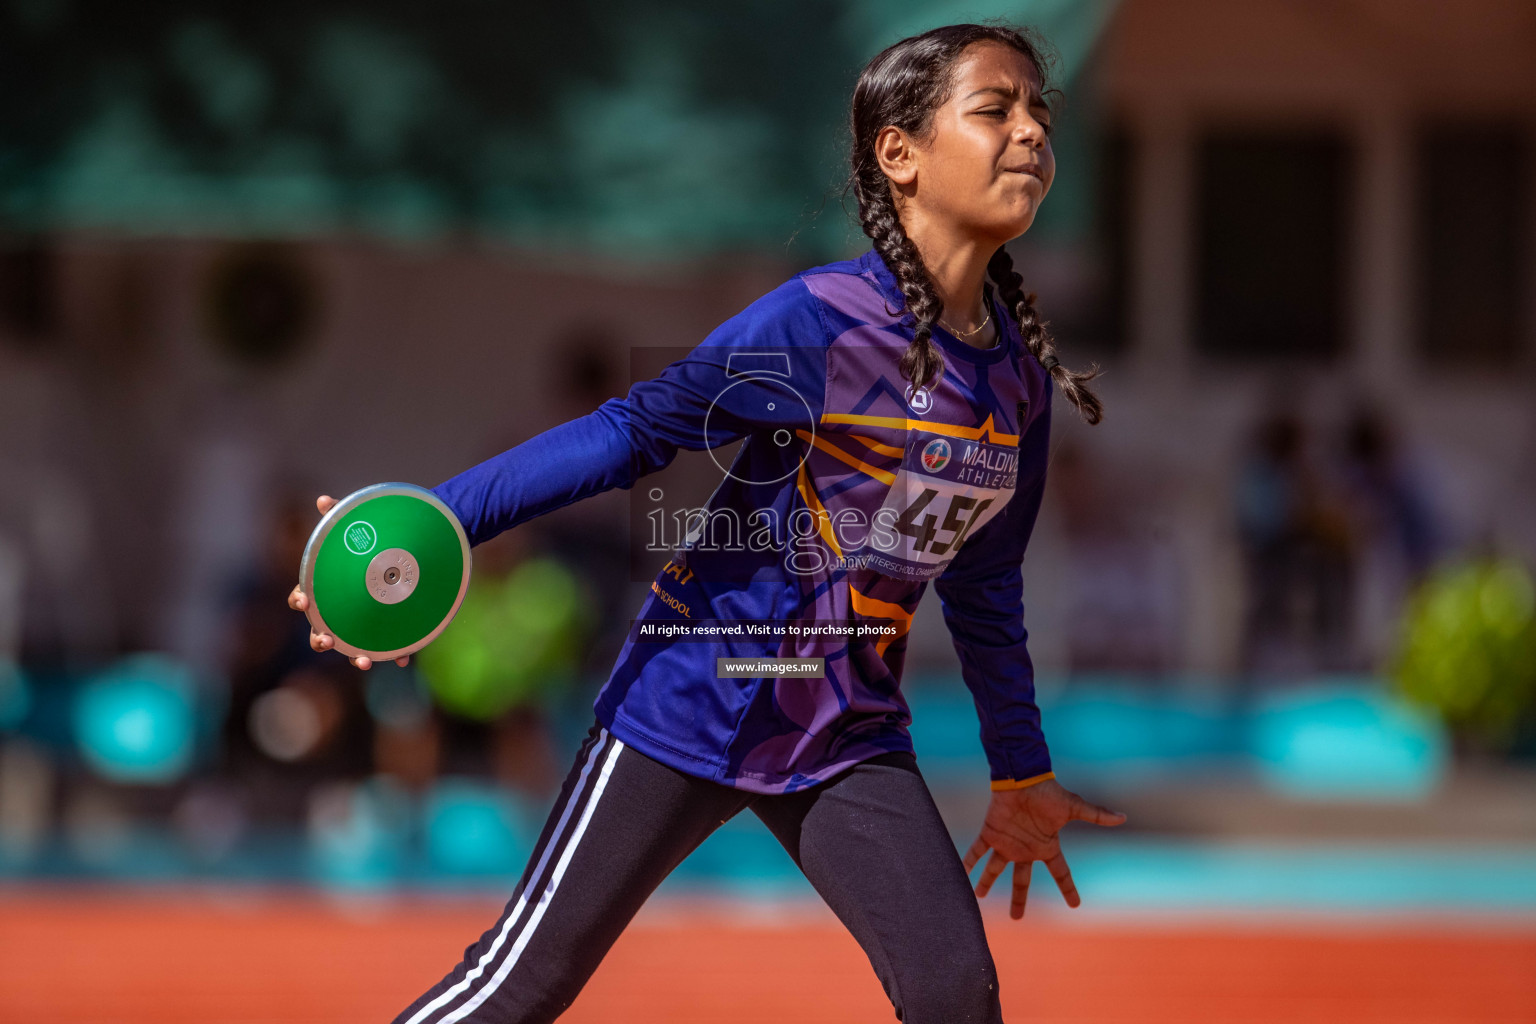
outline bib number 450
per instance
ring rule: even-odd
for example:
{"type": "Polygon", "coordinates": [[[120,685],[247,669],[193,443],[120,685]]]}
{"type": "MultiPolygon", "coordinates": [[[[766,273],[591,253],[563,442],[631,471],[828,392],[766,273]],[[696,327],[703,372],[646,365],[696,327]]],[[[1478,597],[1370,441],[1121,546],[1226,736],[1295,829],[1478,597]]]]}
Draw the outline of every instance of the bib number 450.
{"type": "Polygon", "coordinates": [[[933,512],[925,512],[940,492],[935,488],[924,488],[917,498],[903,510],[893,524],[896,531],[913,539],[913,551],[920,553],[926,551],[933,555],[942,555],[953,549],[958,549],[972,526],[992,503],[992,498],[978,499],[955,493],[950,493],[948,506],[941,524],[933,512]],[[953,534],[950,539],[936,542],[935,537],[940,530],[953,534]]]}

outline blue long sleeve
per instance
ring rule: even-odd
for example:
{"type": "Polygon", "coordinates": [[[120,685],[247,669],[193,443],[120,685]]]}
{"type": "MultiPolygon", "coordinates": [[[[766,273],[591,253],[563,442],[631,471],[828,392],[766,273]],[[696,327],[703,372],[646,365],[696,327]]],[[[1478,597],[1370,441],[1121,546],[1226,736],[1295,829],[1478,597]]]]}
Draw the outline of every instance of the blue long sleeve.
{"type": "Polygon", "coordinates": [[[1029,780],[1051,771],[1051,762],[1034,697],[1034,673],[1023,620],[1022,561],[1043,497],[1049,446],[1050,397],[1053,389],[1045,388],[1045,406],[1021,438],[1018,486],[1005,509],[968,539],[956,557],[934,583],[961,665],[963,678],[973,697],[981,724],[981,738],[994,782],[1029,780]]]}
{"type": "Polygon", "coordinates": [[[686,357],[671,364],[656,378],[634,384],[625,399],[609,399],[594,411],[546,431],[432,488],[459,518],[473,546],[523,522],[613,487],[628,488],[642,477],[668,466],[680,449],[701,450],[731,443],[757,431],[812,429],[820,415],[825,392],[827,332],[813,298],[801,280],[794,277],[719,326],[686,357]]]}
{"type": "Polygon", "coordinates": [[[432,489],[457,514],[473,547],[526,520],[615,487],[629,487],[640,474],[631,441],[630,408],[626,401],[611,398],[594,411],[544,432],[456,476],[432,489]]]}

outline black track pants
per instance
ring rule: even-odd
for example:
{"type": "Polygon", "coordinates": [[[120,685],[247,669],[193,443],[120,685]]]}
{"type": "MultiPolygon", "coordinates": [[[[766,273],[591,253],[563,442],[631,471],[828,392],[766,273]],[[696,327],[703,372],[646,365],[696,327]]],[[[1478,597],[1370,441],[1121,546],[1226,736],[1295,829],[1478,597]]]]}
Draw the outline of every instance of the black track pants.
{"type": "Polygon", "coordinates": [[[810,789],[783,795],[757,795],[688,775],[649,759],[595,724],[584,742],[510,901],[499,920],[472,945],[450,973],[397,1017],[395,1024],[524,1024],[552,1021],[569,1007],[620,933],[663,879],[717,827],[748,806],[763,820],[867,954],[897,1013],[906,1024],[990,1024],[1001,1020],[996,973],[970,881],[911,753],[892,753],[865,761],[810,789]]]}

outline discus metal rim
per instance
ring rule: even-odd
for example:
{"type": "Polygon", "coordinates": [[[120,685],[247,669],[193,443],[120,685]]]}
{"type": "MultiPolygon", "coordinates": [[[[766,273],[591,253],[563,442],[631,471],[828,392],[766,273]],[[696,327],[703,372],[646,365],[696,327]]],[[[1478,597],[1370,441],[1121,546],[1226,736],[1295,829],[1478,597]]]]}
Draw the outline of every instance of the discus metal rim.
{"type": "Polygon", "coordinates": [[[337,501],[324,515],[311,534],[302,557],[300,571],[300,587],[308,598],[305,614],[315,632],[331,635],[334,649],[352,657],[366,656],[375,661],[383,661],[415,653],[434,641],[454,618],[466,594],[471,574],[471,551],[466,532],[453,510],[431,491],[418,485],[401,482],[387,482],[366,486],[337,501]],[[359,505],[369,500],[388,495],[403,495],[425,501],[441,511],[452,525],[459,541],[464,567],[458,593],[443,620],[430,634],[413,644],[390,651],[370,651],[345,642],[328,625],[319,611],[313,590],[314,574],[319,550],[338,521],[359,505]]]}

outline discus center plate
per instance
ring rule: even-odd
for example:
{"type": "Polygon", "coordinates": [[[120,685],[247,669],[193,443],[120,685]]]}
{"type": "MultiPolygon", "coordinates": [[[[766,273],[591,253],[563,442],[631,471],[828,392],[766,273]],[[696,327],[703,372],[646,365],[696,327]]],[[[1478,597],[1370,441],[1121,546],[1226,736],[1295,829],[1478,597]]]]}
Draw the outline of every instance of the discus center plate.
{"type": "Polygon", "coordinates": [[[419,577],[419,567],[413,556],[405,549],[396,547],[381,551],[370,561],[367,572],[367,583],[370,596],[384,604],[397,604],[407,598],[415,591],[419,577]]]}

